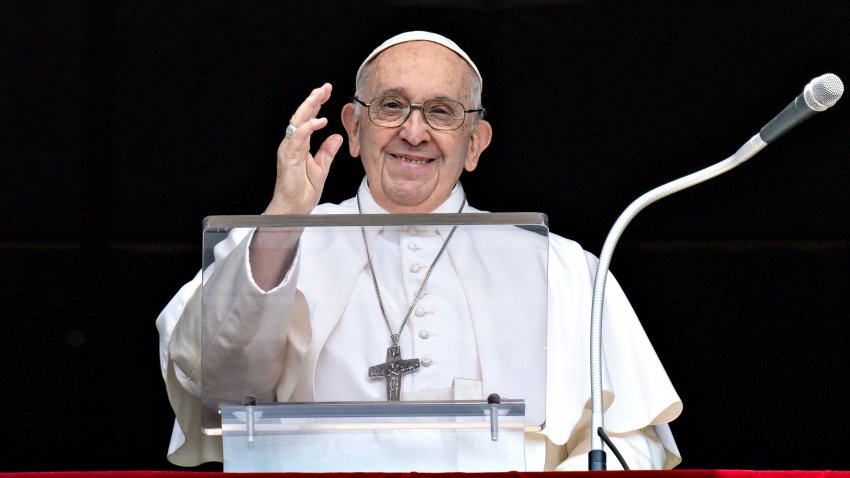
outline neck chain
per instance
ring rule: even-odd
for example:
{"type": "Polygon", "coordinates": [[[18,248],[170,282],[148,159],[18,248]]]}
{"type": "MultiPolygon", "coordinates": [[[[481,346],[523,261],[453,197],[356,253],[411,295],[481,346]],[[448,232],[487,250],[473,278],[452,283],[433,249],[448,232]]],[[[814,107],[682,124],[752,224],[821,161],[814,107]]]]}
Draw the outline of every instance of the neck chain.
{"type": "MultiPolygon", "coordinates": [[[[406,313],[397,333],[394,333],[384,306],[368,246],[368,242],[366,237],[365,228],[361,227],[361,231],[368,261],[379,306],[389,333],[392,344],[388,349],[385,363],[369,367],[369,377],[385,377],[387,384],[387,401],[396,401],[400,400],[400,383],[402,375],[419,368],[420,362],[418,358],[405,360],[401,359],[400,348],[398,344],[399,338],[423,292],[426,284],[436,264],[445,250],[457,227],[454,226],[428,269],[406,313]]],[[[358,213],[362,214],[362,208],[358,191],[357,198],[358,213]]],[[[458,212],[461,213],[466,203],[465,195],[458,212]]]]}

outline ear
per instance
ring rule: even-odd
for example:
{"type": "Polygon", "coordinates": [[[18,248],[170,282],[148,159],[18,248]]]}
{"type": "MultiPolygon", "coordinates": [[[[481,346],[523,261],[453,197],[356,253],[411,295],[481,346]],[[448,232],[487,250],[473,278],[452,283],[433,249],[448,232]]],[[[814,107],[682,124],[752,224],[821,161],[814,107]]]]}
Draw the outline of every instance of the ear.
{"type": "Polygon", "coordinates": [[[341,119],[344,127],[347,133],[348,138],[349,152],[352,157],[358,157],[360,153],[359,137],[360,121],[361,118],[356,114],[356,106],[352,103],[347,103],[343,108],[341,114],[341,119]]]}
{"type": "Polygon", "coordinates": [[[472,133],[466,158],[464,164],[464,169],[470,172],[476,169],[481,153],[489,146],[492,136],[492,128],[488,121],[483,120],[479,120],[474,127],[472,133]]]}

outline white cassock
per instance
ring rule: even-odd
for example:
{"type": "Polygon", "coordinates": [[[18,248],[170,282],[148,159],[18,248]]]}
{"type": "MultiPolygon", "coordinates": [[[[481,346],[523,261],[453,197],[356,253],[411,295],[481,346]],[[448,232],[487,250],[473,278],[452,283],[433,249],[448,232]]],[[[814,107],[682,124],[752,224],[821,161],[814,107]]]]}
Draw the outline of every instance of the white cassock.
{"type": "MultiPolygon", "coordinates": [[[[157,319],[162,371],[176,419],[168,454],[171,462],[188,467],[222,459],[221,438],[201,433],[200,374],[204,347],[205,395],[213,393],[207,384],[227,382],[211,373],[239,374],[242,395],[254,395],[260,401],[386,400],[386,382],[365,377],[367,368],[383,361],[390,341],[388,328],[380,311],[362,237],[334,238],[329,234],[303,234],[293,266],[279,286],[265,293],[253,281],[248,263],[249,230],[236,230],[215,247],[215,264],[206,270],[208,289],[203,333],[200,318],[201,272],[178,292],[157,319]],[[329,270],[334,274],[310,274],[329,270]]],[[[547,248],[516,247],[532,256],[486,257],[486,237],[458,233],[452,237],[399,338],[403,358],[419,357],[423,366],[402,378],[401,400],[481,399],[494,392],[510,398],[522,398],[525,384],[503,378],[526,375],[533,381],[535,357],[516,360],[506,353],[511,344],[533,339],[536,332],[518,317],[533,316],[534,310],[503,310],[513,302],[529,308],[529,301],[510,301],[519,282],[534,290],[535,272],[548,268],[548,314],[545,381],[545,429],[526,435],[527,470],[588,468],[590,392],[589,359],[590,313],[596,258],[574,242],[550,233],[547,248]],[[509,262],[516,261],[510,281],[501,279],[509,262]]],[[[612,277],[607,282],[603,324],[605,428],[632,469],[670,469],[682,461],[668,425],[681,412],[682,404],[622,290],[612,277]]],[[[441,227],[401,231],[367,229],[367,240],[387,316],[394,333],[398,331],[411,300],[451,228],[441,227]]],[[[338,205],[318,205],[313,214],[357,214],[355,198],[338,205]]],[[[456,213],[465,200],[460,184],[435,212],[456,213]]],[[[359,190],[363,213],[385,213],[372,199],[364,178],[359,190]]],[[[535,241],[535,234],[517,230],[523,241],[535,241]]],[[[608,458],[610,470],[618,467],[616,460],[608,458]]],[[[462,212],[481,212],[467,205],[462,212]]]]}

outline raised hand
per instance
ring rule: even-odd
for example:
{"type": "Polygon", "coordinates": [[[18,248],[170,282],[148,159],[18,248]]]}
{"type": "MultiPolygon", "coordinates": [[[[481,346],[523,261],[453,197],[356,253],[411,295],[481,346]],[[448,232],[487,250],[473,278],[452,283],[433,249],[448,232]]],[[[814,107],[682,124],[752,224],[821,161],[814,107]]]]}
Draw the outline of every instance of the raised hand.
{"type": "Polygon", "coordinates": [[[334,134],[326,138],[314,155],[310,151],[310,139],[313,133],[325,127],[328,122],[327,118],[317,116],[321,107],[330,97],[332,86],[327,83],[314,90],[298,108],[290,121],[286,136],[281,143],[277,152],[277,176],[272,199],[264,214],[309,214],[318,203],[333,159],[343,142],[342,135],[334,134]]]}
{"type": "MultiPolygon", "coordinates": [[[[277,150],[277,175],[272,199],[265,211],[265,215],[288,214],[309,214],[318,203],[333,159],[343,142],[342,135],[334,134],[326,138],[314,155],[310,153],[310,138],[313,133],[325,127],[329,121],[325,118],[317,118],[320,108],[330,97],[332,86],[327,83],[313,91],[298,108],[290,120],[286,135],[277,150]]],[[[259,287],[267,292],[278,285],[291,265],[301,232],[272,228],[262,228],[255,231],[250,247],[250,263],[252,276],[259,287]]]]}

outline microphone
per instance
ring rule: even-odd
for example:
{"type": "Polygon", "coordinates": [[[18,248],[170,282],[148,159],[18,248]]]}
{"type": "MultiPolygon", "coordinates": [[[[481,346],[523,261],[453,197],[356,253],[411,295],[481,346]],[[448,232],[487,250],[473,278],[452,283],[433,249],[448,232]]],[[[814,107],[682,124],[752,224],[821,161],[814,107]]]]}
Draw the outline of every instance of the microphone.
{"type": "Polygon", "coordinates": [[[760,130],[759,135],[764,142],[770,144],[789,130],[818,112],[824,111],[835,104],[843,94],[844,86],[839,77],[830,72],[812,80],[805,86],[804,91],[791,102],[787,107],[760,130]]]}
{"type": "Polygon", "coordinates": [[[658,187],[644,194],[630,204],[619,217],[607,236],[600,254],[594,284],[592,305],[590,348],[591,384],[591,423],[590,427],[591,449],[588,456],[589,470],[603,470],[607,468],[602,436],[604,432],[602,380],[602,319],[605,285],[612,256],[618,240],[628,225],[639,212],[658,200],[722,174],[743,163],[786,132],[817,112],[823,111],[834,105],[842,97],[844,86],[838,76],[828,73],[812,80],[797,98],[767,124],[732,156],[714,165],[658,187]]]}

